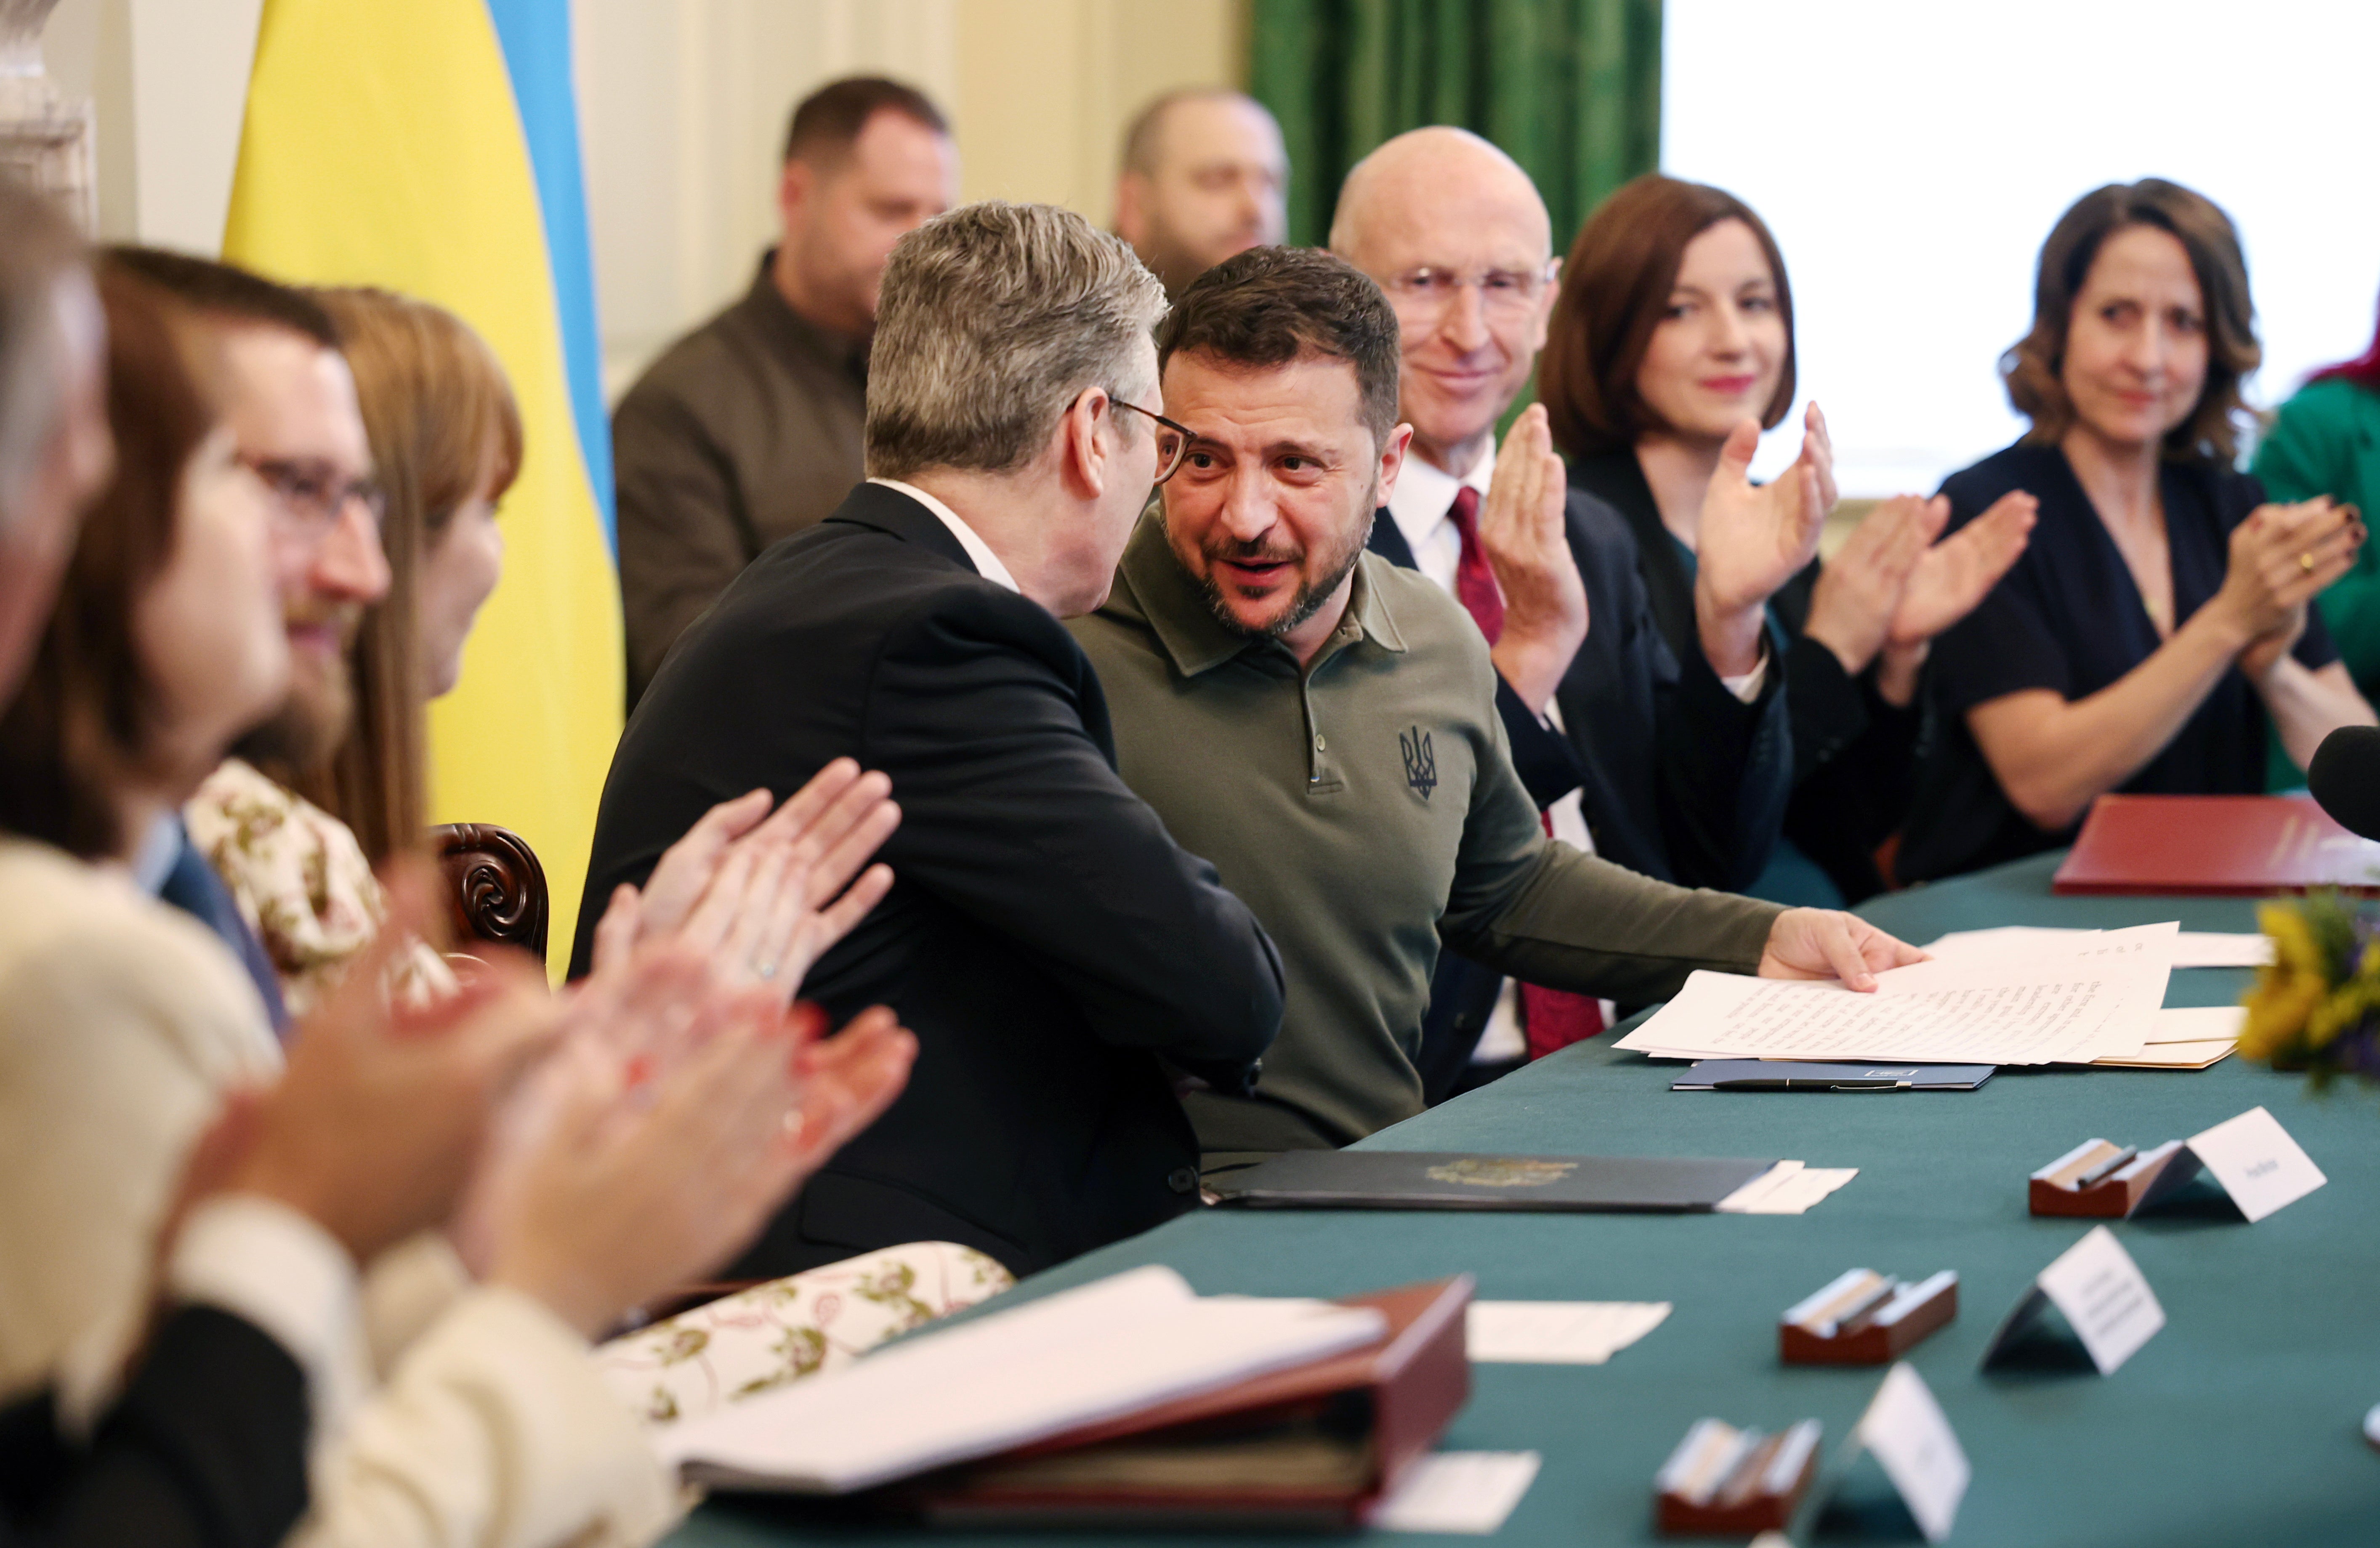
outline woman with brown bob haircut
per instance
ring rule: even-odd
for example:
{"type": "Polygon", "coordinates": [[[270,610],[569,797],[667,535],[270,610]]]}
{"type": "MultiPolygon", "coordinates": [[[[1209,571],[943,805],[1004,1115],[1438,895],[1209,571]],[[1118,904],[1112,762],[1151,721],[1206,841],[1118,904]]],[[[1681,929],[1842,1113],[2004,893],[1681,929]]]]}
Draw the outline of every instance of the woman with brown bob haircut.
{"type": "MultiPolygon", "coordinates": [[[[1619,512],[1668,645],[1684,660],[1701,650],[1693,599],[1705,492],[1726,467],[1748,464],[1760,431],[1780,423],[1797,390],[1791,293],[1781,254],[1765,222],[1740,200],[1719,189],[1649,174],[1618,189],[1584,225],[1565,265],[1538,378],[1555,439],[1571,459],[1571,482],[1619,512]]],[[[1933,638],[1973,605],[2023,547],[2032,518],[2030,499],[2012,495],[1958,541],[1941,541],[1949,506],[1905,495],[1881,503],[1829,562],[1808,561],[1768,602],[1772,658],[1781,657],[1794,742],[1794,788],[1775,857],[1750,892],[1781,901],[1835,906],[1861,900],[1886,885],[1875,854],[1908,811],[1919,717],[1917,682],[1933,638]]],[[[1812,435],[1823,438],[1825,423],[1812,406],[1812,435]]]]}
{"type": "Polygon", "coordinates": [[[2058,220],[2039,256],[2033,325],[2000,362],[2011,403],[2034,422],[2022,440],[1945,481],[1955,522],[2020,489],[2040,501],[2034,544],[1982,605],[1940,640],[1927,690],[1935,724],[1900,861],[1910,880],[1954,874],[2059,847],[2101,793],[2233,794],[2264,789],[2268,727],[2301,769],[2331,728],[2374,721],[2308,601],[2353,565],[2364,533],[2353,512],[2322,497],[2295,505],[2266,504],[2261,483],[2233,468],[2241,383],[2260,361],[2245,262],[2231,220],[2204,195],[2160,178],[2086,193],[2058,220]]]}

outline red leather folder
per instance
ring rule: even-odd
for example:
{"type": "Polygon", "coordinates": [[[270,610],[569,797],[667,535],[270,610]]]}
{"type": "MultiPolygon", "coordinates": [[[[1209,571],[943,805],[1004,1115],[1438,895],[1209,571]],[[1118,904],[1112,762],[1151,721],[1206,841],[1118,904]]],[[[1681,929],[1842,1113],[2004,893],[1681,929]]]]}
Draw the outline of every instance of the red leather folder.
{"type": "Polygon", "coordinates": [[[2107,795],[2097,798],[2052,884],[2057,894],[2163,894],[2255,896],[2335,887],[2362,893],[2380,893],[2380,844],[2350,835],[2303,797],[2107,795]]]}
{"type": "Polygon", "coordinates": [[[1428,1451],[1467,1399],[1471,1382],[1464,1324],[1475,1280],[1466,1275],[1343,1299],[1343,1305],[1378,1307],[1388,1318],[1388,1331],[1376,1346],[1075,1431],[912,1485],[903,1505],[937,1524],[955,1526],[1072,1526],[1349,1529],[1428,1451]]]}

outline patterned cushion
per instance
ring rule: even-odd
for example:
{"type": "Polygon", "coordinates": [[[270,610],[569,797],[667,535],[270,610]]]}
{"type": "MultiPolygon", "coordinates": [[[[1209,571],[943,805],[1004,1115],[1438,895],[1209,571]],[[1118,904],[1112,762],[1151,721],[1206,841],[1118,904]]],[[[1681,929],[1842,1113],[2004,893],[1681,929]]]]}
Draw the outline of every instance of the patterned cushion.
{"type": "Polygon", "coordinates": [[[951,1243],[925,1242],[892,1247],[748,1288],[607,1343],[595,1351],[600,1369],[620,1396],[650,1425],[665,1425],[850,1362],[893,1336],[994,1296],[1015,1283],[1006,1269],[985,1254],[951,1243]]]}

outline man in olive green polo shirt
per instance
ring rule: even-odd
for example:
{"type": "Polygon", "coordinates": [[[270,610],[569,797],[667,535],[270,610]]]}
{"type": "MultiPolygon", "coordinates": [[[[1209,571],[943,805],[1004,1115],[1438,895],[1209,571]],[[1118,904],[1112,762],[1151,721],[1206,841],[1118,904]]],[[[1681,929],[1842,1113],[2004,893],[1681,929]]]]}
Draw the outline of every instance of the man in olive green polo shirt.
{"type": "MultiPolygon", "coordinates": [[[[1323,251],[1260,247],[1220,263],[1185,291],[1158,331],[1165,404],[1189,442],[1123,556],[1106,606],[1073,625],[1105,687],[1123,777],[1257,915],[1280,948],[1288,986],[1285,1019],[1253,1097],[1196,1091],[1185,1101],[1210,1165],[1232,1155],[1344,1144],[1419,1112],[1424,1103],[1414,1059],[1440,940],[1479,962],[1533,982],[1638,1004],[1669,996],[1694,969],[1844,979],[1855,989],[1919,953],[1852,916],[1671,887],[1549,840],[1509,759],[1487,643],[1461,605],[1428,581],[1365,553],[1371,520],[1392,489],[1412,429],[1398,422],[1398,323],[1375,283],[1323,251]]],[[[1753,488],[1712,491],[1722,530],[1745,535],[1734,563],[1756,585],[1760,563],[1791,563],[1793,544],[1758,540],[1811,519],[1798,487],[1753,488]]],[[[1513,472],[1549,521],[1561,520],[1562,470],[1552,457],[1513,472]]]]}

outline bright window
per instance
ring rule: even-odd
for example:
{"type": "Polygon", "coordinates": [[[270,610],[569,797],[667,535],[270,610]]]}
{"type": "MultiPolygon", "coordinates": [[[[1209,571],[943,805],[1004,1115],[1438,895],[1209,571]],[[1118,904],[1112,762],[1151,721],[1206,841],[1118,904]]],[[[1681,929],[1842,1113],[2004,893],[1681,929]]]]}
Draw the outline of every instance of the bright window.
{"type": "MultiPolygon", "coordinates": [[[[1847,496],[1933,490],[1942,476],[2013,440],[2024,425],[2008,406],[1995,362],[2028,326],[2034,262],[2054,220],[2080,194],[2106,183],[2159,175],[2192,187],[2224,206],[2242,232],[2265,356],[2247,395],[2255,408],[2277,405],[2313,367],[2360,353],[2372,335],[2380,282],[2380,124],[2372,110],[2380,6],[2362,0],[2001,0],[1985,6],[1892,0],[1666,0],[1662,164],[1667,172],[1735,191],[1770,223],[1786,258],[1794,294],[1803,393],[1826,408],[1847,496]]],[[[1764,445],[1760,471],[1780,466],[1797,447],[1800,408],[1764,445]]]]}

